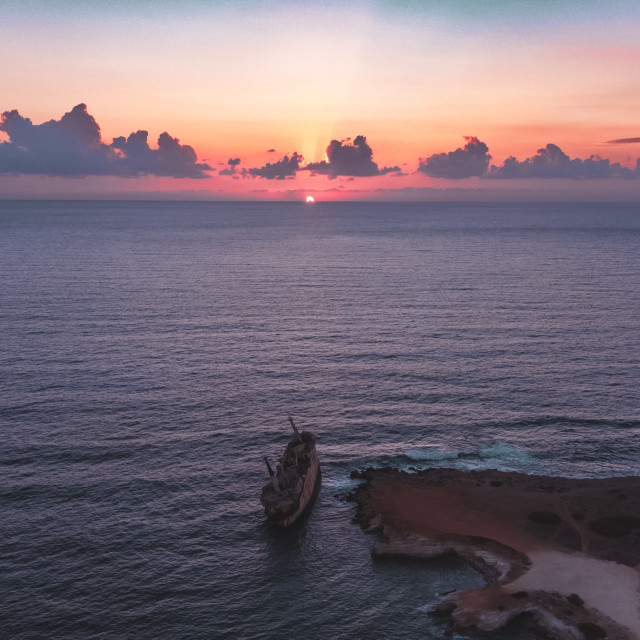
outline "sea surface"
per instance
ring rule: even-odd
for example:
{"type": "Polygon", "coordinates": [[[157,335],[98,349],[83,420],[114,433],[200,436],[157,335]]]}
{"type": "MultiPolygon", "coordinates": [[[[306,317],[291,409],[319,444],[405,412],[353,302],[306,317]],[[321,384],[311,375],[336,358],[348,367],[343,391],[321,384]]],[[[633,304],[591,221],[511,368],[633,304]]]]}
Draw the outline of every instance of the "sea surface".
{"type": "MultiPolygon", "coordinates": [[[[442,638],[446,623],[427,614],[443,592],[482,585],[481,576],[454,559],[423,562],[371,560],[370,549],[376,540],[351,523],[355,508],[342,497],[354,486],[350,471],[370,466],[484,468],[589,478],[640,474],[640,206],[619,204],[485,204],[16,202],[0,201],[0,637],[15,639],[97,638],[101,639],[442,638]],[[285,531],[266,525],[258,496],[268,477],[262,456],[276,460],[291,436],[287,416],[315,434],[325,482],[311,515],[285,531]]],[[[493,638],[531,640],[532,633],[509,630],[493,638]]]]}

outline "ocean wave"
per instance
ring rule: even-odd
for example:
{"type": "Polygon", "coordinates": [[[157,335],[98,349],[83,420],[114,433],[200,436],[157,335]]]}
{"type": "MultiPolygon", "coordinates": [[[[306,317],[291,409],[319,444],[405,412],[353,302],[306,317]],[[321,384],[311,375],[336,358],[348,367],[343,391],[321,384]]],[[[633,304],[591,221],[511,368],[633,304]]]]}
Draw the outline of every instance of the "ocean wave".
{"type": "Polygon", "coordinates": [[[522,465],[528,465],[531,461],[533,457],[531,452],[526,449],[502,442],[495,442],[479,451],[478,454],[481,460],[498,460],[519,466],[522,465]]]}
{"type": "Polygon", "coordinates": [[[513,471],[528,472],[533,469],[534,457],[530,450],[504,442],[497,441],[474,450],[453,451],[448,449],[442,449],[433,445],[421,445],[413,446],[404,452],[396,455],[380,455],[358,461],[360,468],[372,467],[377,468],[389,466],[404,470],[411,471],[432,468],[449,467],[464,470],[471,470],[494,469],[505,471],[513,471]]]}
{"type": "Polygon", "coordinates": [[[335,491],[344,492],[354,490],[359,484],[363,483],[361,479],[353,479],[348,476],[336,477],[332,477],[328,478],[324,475],[322,482],[323,487],[335,491]]]}

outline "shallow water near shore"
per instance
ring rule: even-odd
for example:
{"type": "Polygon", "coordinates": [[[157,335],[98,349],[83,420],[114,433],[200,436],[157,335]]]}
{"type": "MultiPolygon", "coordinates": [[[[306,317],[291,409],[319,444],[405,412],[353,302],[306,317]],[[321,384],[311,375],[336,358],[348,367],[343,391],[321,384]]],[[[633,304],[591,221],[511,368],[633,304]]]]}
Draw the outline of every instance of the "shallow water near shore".
{"type": "MultiPolygon", "coordinates": [[[[354,508],[340,497],[354,485],[349,472],[367,466],[489,468],[574,477],[640,475],[640,276],[640,213],[637,206],[616,204],[319,204],[0,202],[0,313],[1,555],[0,629],[10,638],[269,638],[294,634],[309,638],[441,638],[445,624],[427,614],[442,592],[480,585],[482,578],[459,562],[372,561],[368,552],[375,539],[351,523],[354,508]],[[316,434],[325,483],[310,516],[285,531],[266,525],[258,498],[266,476],[262,455],[277,459],[289,438],[288,415],[316,434]]],[[[524,640],[535,636],[510,630],[497,639],[524,640]]]]}

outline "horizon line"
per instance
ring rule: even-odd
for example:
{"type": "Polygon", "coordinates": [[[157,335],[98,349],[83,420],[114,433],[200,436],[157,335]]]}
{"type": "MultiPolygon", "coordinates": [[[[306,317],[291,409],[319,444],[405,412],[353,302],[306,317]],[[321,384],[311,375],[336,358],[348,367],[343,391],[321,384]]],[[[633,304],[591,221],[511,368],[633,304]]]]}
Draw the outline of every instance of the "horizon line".
{"type": "Polygon", "coordinates": [[[635,205],[640,204],[640,198],[635,200],[595,200],[591,199],[533,200],[434,200],[394,200],[360,199],[350,198],[346,199],[318,200],[312,203],[308,203],[303,200],[284,200],[232,199],[228,200],[216,199],[172,199],[168,198],[158,199],[135,198],[13,198],[0,196],[0,203],[9,202],[86,202],[155,203],[208,204],[279,204],[302,205],[306,208],[337,204],[357,204],[414,205],[447,204],[455,205],[466,204],[480,204],[499,205],[516,204],[520,205],[529,204],[533,205],[554,204],[624,204],[635,205]]]}

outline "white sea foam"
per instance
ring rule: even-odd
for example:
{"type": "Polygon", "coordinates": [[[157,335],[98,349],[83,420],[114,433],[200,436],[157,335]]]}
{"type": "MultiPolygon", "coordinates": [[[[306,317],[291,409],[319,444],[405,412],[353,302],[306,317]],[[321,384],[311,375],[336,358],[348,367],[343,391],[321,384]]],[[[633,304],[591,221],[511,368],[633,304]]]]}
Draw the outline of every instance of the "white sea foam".
{"type": "Polygon", "coordinates": [[[436,607],[439,602],[439,598],[435,598],[416,608],[416,612],[427,613],[432,611],[436,607]]]}
{"type": "Polygon", "coordinates": [[[532,456],[531,452],[526,449],[502,442],[497,442],[480,450],[479,455],[483,462],[498,461],[501,463],[505,463],[516,470],[526,467],[531,462],[532,456]]]}
{"type": "MultiPolygon", "coordinates": [[[[464,470],[473,470],[496,469],[504,471],[513,471],[528,472],[533,466],[533,454],[526,449],[503,442],[496,442],[474,450],[457,451],[430,444],[413,444],[403,449],[401,445],[385,445],[382,452],[378,446],[372,451],[373,456],[351,461],[352,468],[362,469],[367,468],[379,468],[389,466],[406,471],[412,471],[433,468],[448,467],[464,470]]],[[[346,478],[344,481],[336,481],[328,486],[342,489],[351,489],[358,483],[346,478]]]]}
{"type": "Polygon", "coordinates": [[[322,481],[323,486],[332,490],[343,491],[350,491],[356,488],[363,481],[360,479],[353,479],[347,476],[341,477],[326,478],[325,476],[322,481]]]}

